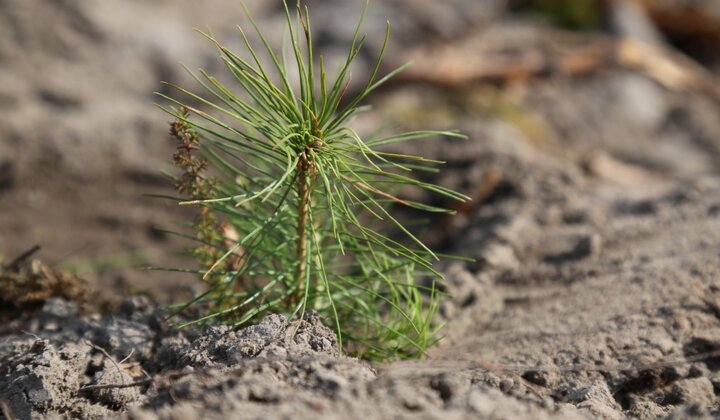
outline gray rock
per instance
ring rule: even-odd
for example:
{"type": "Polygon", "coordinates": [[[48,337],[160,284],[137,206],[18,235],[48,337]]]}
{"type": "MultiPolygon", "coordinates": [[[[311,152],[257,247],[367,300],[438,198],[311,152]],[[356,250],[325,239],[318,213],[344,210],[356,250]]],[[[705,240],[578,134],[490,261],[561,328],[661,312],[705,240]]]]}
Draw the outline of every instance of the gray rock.
{"type": "Polygon", "coordinates": [[[716,402],[712,381],[706,377],[699,377],[697,378],[684,379],[674,383],[670,392],[666,398],[674,402],[685,403],[696,403],[708,407],[716,402]]]}
{"type": "Polygon", "coordinates": [[[520,264],[512,247],[511,246],[498,243],[493,243],[483,250],[480,258],[490,267],[501,270],[508,270],[513,271],[518,269],[520,264]]]}
{"type": "Polygon", "coordinates": [[[249,326],[241,331],[238,336],[230,351],[234,353],[236,360],[256,356],[271,342],[279,338],[285,330],[287,326],[287,318],[281,315],[275,314],[271,314],[261,320],[259,324],[249,326]]]}
{"type": "Polygon", "coordinates": [[[110,321],[94,329],[92,333],[92,341],[120,360],[126,357],[132,353],[146,358],[150,357],[153,350],[153,333],[150,327],[144,323],[113,318],[110,321]]]}
{"type": "Polygon", "coordinates": [[[567,401],[573,403],[579,408],[589,411],[595,418],[612,419],[620,419],[624,417],[621,413],[622,409],[614,399],[605,381],[597,381],[590,385],[583,387],[570,390],[565,397],[567,401]]]}
{"type": "Polygon", "coordinates": [[[59,298],[50,298],[44,304],[38,317],[41,318],[46,318],[63,319],[72,317],[77,315],[78,311],[78,304],[59,298]]]}

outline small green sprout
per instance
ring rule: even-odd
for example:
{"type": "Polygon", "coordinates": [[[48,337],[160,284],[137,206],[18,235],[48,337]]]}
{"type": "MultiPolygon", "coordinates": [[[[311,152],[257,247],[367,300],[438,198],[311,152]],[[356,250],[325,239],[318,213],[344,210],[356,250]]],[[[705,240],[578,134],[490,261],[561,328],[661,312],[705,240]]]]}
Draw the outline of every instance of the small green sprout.
{"type": "Polygon", "coordinates": [[[398,197],[396,190],[411,185],[454,200],[467,201],[466,195],[410,177],[413,171],[435,171],[439,161],[383,151],[383,146],[437,136],[464,137],[456,132],[418,131],[365,140],[346,123],[365,107],[359,106],[363,99],[403,68],[377,79],[391,29],[388,24],[384,42],[369,78],[353,97],[348,97],[351,65],[358,55],[365,38],[359,34],[367,6],[367,1],[345,60],[331,80],[326,72],[323,57],[314,55],[309,10],[298,5],[294,18],[283,0],[289,32],[289,50],[275,51],[248,12],[248,18],[264,48],[257,51],[242,28],[238,28],[248,54],[245,58],[224,47],[212,34],[203,33],[214,45],[235,83],[228,87],[204,71],[189,72],[203,90],[199,93],[171,84],[186,100],[160,95],[174,106],[160,108],[174,116],[173,134],[181,144],[175,162],[184,172],[183,178],[177,178],[180,191],[191,198],[181,203],[200,206],[202,214],[195,224],[203,269],[195,270],[208,284],[207,290],[177,310],[197,304],[210,308],[206,315],[187,324],[223,321],[238,326],[251,322],[264,313],[277,312],[293,317],[315,310],[336,330],[341,347],[351,354],[370,359],[408,358],[419,357],[439,339],[437,314],[440,294],[435,283],[443,277],[432,267],[438,257],[390,213],[391,206],[400,205],[431,212],[447,213],[451,211],[398,197]],[[401,231],[406,239],[388,236],[388,228],[401,231]],[[206,165],[217,174],[217,179],[202,176],[206,165]],[[203,157],[195,161],[190,152],[198,148],[203,157]]]}

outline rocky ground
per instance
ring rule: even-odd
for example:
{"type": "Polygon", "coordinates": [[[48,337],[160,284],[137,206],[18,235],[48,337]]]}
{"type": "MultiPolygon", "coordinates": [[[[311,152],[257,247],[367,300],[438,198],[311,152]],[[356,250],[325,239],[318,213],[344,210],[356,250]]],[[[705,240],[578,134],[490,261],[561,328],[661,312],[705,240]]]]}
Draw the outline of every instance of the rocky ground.
{"type": "MultiPolygon", "coordinates": [[[[113,311],[101,314],[75,302],[89,298],[67,291],[77,280],[57,274],[52,267],[21,261],[12,269],[49,281],[62,297],[37,296],[31,307],[6,309],[19,301],[0,299],[0,413],[6,418],[311,418],[716,418],[720,416],[720,133],[717,62],[707,49],[675,50],[700,36],[698,30],[679,33],[664,16],[687,16],[685,2],[645,1],[647,14],[610,14],[610,29],[576,33],[549,27],[501,2],[455,1],[444,3],[393,0],[372,5],[369,45],[377,44],[376,27],[389,17],[396,24],[397,61],[414,57],[419,67],[371,98],[377,111],[355,121],[359,128],[390,124],[397,129],[456,127],[470,136],[466,141],[435,140],[418,146],[426,156],[448,161],[447,168],[434,180],[475,197],[472,205],[459,207],[457,217],[435,220],[423,238],[440,250],[475,258],[475,263],[443,263],[449,297],[443,305],[446,338],[421,361],[373,364],[339,355],[335,335],[315,316],[292,321],[270,314],[260,324],[238,331],[220,326],[202,330],[169,328],[153,298],[126,297],[113,311]],[[653,50],[637,47],[654,38],[653,50]]],[[[165,137],[166,117],[150,108],[160,79],[185,81],[176,62],[212,68],[212,53],[188,28],[208,25],[227,37],[240,18],[233,1],[201,8],[193,3],[130,1],[112,5],[0,0],[0,108],[6,117],[0,125],[0,248],[8,261],[38,242],[42,257],[51,261],[88,260],[140,250],[144,260],[182,261],[168,256],[183,246],[158,230],[184,215],[169,204],[139,197],[141,193],[168,188],[156,173],[173,151],[165,137]]],[[[87,274],[92,287],[114,296],[133,289],[151,289],[160,300],[172,298],[179,282],[192,285],[193,280],[123,268],[109,271],[96,266],[87,274]]],[[[353,2],[318,2],[319,42],[331,57],[347,39],[347,28],[332,13],[350,14],[353,2]]],[[[276,8],[270,3],[248,2],[267,25],[279,25],[276,8]]],[[[712,1],[696,2],[705,23],[717,22],[712,1]]]]}

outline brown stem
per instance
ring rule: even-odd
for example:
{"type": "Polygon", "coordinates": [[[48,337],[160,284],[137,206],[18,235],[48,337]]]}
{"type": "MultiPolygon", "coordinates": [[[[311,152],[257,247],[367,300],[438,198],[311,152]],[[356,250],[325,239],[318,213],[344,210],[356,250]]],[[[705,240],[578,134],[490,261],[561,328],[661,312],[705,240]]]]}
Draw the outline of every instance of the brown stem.
{"type": "Polygon", "coordinates": [[[298,190],[298,206],[297,211],[298,215],[296,255],[297,265],[294,278],[297,289],[295,302],[301,301],[305,293],[305,282],[307,267],[307,237],[306,230],[308,219],[308,212],[310,204],[311,192],[307,180],[309,167],[307,160],[303,160],[299,163],[298,190]]]}

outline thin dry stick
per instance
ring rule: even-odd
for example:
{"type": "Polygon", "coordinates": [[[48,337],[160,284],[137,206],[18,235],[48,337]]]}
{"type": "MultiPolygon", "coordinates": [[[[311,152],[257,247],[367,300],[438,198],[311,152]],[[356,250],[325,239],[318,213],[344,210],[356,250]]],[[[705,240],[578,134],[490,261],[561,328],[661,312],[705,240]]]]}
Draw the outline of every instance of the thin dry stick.
{"type": "Polygon", "coordinates": [[[15,420],[15,418],[13,415],[9,405],[7,401],[3,399],[4,400],[0,400],[0,413],[1,411],[6,420],[15,420]]]}
{"type": "MultiPolygon", "coordinates": [[[[116,384],[88,385],[81,388],[81,391],[111,389],[120,389],[138,386],[164,384],[168,386],[178,379],[190,375],[203,375],[216,369],[214,368],[206,368],[192,371],[170,372],[152,377],[148,373],[143,370],[143,374],[147,375],[145,379],[135,381],[130,383],[116,384]]],[[[246,366],[242,366],[235,370],[242,370],[246,366]]]]}
{"type": "Polygon", "coordinates": [[[120,366],[121,365],[131,358],[134,353],[135,349],[133,348],[127,356],[120,361],[118,362],[120,366]]]}
{"type": "Polygon", "coordinates": [[[40,245],[34,245],[34,246],[17,257],[11,261],[11,262],[4,266],[7,270],[12,270],[16,269],[25,261],[41,249],[40,245]]]}
{"type": "MultiPolygon", "coordinates": [[[[101,347],[94,344],[88,341],[84,342],[92,348],[101,352],[107,357],[116,368],[124,386],[125,383],[122,368],[121,370],[120,366],[114,359],[106,350],[101,347]]],[[[134,348],[127,357],[122,360],[125,361],[134,353],[134,348]]],[[[87,389],[84,386],[83,389],[87,389]]]]}
{"type": "Polygon", "coordinates": [[[79,391],[101,390],[106,389],[118,389],[127,388],[146,385],[155,382],[151,379],[144,379],[133,382],[129,383],[115,384],[91,385],[83,386],[79,391]]]}

